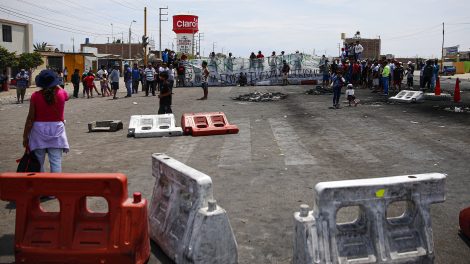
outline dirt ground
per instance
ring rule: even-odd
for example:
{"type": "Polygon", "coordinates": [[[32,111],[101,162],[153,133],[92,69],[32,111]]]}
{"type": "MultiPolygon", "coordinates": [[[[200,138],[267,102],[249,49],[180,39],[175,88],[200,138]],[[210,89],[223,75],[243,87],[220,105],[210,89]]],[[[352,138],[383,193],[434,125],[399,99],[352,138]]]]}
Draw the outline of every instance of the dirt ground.
{"type": "MultiPolygon", "coordinates": [[[[119,100],[111,100],[107,98],[73,99],[67,103],[65,113],[67,133],[71,149],[63,158],[63,172],[119,172],[127,174],[129,195],[139,190],[150,201],[154,179],[151,173],[151,153],[163,152],[207,174],[212,177],[215,199],[228,213],[238,244],[239,263],[291,263],[293,240],[293,214],[304,203],[313,206],[313,187],[320,181],[383,177],[418,173],[439,172],[448,174],[446,202],[431,207],[436,263],[470,263],[470,243],[459,236],[458,215],[461,209],[470,206],[469,178],[470,142],[470,113],[457,113],[444,110],[453,103],[443,102],[427,102],[419,104],[387,104],[383,98],[366,90],[356,90],[358,97],[364,104],[357,107],[343,107],[337,110],[330,109],[332,95],[305,95],[310,86],[289,86],[285,87],[210,87],[208,101],[194,100],[203,94],[200,88],[174,88],[173,110],[178,121],[184,112],[224,111],[231,122],[239,126],[240,134],[219,136],[134,139],[126,137],[130,116],[138,114],[156,114],[158,105],[157,97],[143,97],[142,92],[131,98],[124,98],[124,90],[120,89],[119,100]],[[230,97],[253,91],[287,92],[287,99],[276,102],[255,103],[234,101],[230,97]],[[87,122],[109,119],[123,120],[125,129],[115,133],[88,133],[87,122]]],[[[23,105],[12,104],[6,99],[0,102],[0,171],[16,171],[16,161],[22,154],[22,136],[29,100],[23,105]]],[[[14,261],[13,255],[15,215],[14,204],[0,200],[0,263],[10,263],[14,261]]],[[[171,263],[153,243],[150,263],[171,263]]],[[[470,83],[462,83],[464,102],[470,103],[467,93],[470,83]]],[[[443,83],[444,90],[454,90],[450,80],[443,83]]],[[[51,200],[44,207],[53,207],[51,200]]]]}

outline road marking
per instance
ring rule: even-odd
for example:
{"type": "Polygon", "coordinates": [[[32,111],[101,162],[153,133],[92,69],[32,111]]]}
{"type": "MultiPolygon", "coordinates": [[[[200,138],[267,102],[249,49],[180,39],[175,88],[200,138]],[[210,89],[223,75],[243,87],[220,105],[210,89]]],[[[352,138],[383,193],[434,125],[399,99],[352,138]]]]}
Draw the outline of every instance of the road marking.
{"type": "Polygon", "coordinates": [[[317,163],[316,159],[309,153],[305,146],[301,141],[297,134],[291,125],[285,119],[279,118],[268,118],[274,136],[279,147],[284,155],[284,161],[286,165],[312,165],[317,163]]]}
{"type": "Polygon", "coordinates": [[[251,134],[250,119],[248,118],[242,118],[237,120],[231,120],[231,124],[237,125],[239,129],[239,133],[232,135],[226,135],[224,139],[224,143],[222,149],[219,160],[219,167],[225,167],[237,165],[241,165],[252,162],[251,134]]]}
{"type": "Polygon", "coordinates": [[[318,117],[314,119],[318,123],[322,124],[322,128],[323,132],[321,134],[326,136],[319,140],[318,144],[325,150],[332,149],[343,154],[344,158],[350,160],[354,162],[364,162],[375,163],[381,161],[362,146],[357,143],[352,136],[345,135],[342,131],[335,127],[331,126],[331,122],[323,118],[318,117]],[[323,144],[326,141],[330,147],[323,144]]]}
{"type": "Polygon", "coordinates": [[[189,159],[192,153],[198,144],[201,138],[189,136],[180,136],[182,137],[178,137],[171,143],[169,148],[165,154],[183,163],[186,163],[189,159]]]}

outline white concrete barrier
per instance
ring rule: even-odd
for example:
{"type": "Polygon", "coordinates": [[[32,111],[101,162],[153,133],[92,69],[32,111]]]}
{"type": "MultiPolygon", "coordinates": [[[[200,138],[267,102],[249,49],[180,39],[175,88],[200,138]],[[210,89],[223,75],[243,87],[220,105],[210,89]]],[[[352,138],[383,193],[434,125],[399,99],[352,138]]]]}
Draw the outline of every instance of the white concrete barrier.
{"type": "Polygon", "coordinates": [[[156,180],[150,205],[149,222],[151,239],[155,241],[169,257],[177,263],[220,264],[232,264],[238,263],[237,244],[225,210],[217,205],[213,197],[211,177],[163,154],[156,153],[152,155],[152,173],[156,180]]]}
{"type": "Polygon", "coordinates": [[[426,93],[424,94],[424,98],[425,100],[436,101],[449,101],[453,100],[453,96],[451,94],[447,93],[442,93],[439,95],[435,95],[435,93],[426,93]]]}
{"type": "Polygon", "coordinates": [[[421,91],[404,90],[402,91],[401,91],[396,95],[392,97],[389,98],[389,100],[398,102],[407,103],[411,103],[422,102],[424,99],[424,93],[421,91]]]}
{"type": "Polygon", "coordinates": [[[181,127],[176,127],[175,118],[173,114],[166,114],[162,115],[132,115],[129,124],[128,132],[128,136],[133,136],[137,138],[159,137],[172,136],[179,136],[183,135],[181,127]]]}
{"type": "Polygon", "coordinates": [[[295,225],[293,264],[330,263],[433,263],[434,259],[433,240],[430,212],[430,204],[445,201],[445,181],[446,175],[437,173],[357,180],[318,183],[315,187],[315,208],[310,212],[307,205],[302,205],[300,212],[294,213],[295,225]],[[347,223],[338,223],[338,211],[346,207],[357,207],[358,211],[355,220],[347,223]],[[403,203],[405,208],[399,216],[388,215],[397,203],[403,203]]]}

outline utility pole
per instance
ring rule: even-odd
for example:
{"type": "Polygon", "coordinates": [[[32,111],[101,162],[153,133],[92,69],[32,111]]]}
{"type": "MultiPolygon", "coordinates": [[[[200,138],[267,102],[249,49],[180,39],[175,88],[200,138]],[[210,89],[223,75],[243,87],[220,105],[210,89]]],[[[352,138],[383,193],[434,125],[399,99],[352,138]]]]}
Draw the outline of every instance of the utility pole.
{"type": "MultiPolygon", "coordinates": [[[[148,8],[144,7],[144,39],[147,35],[147,9],[148,8]]],[[[147,67],[147,48],[144,44],[144,67],[147,67]]]]}
{"type": "Polygon", "coordinates": [[[442,24],[442,32],[443,36],[442,41],[441,58],[440,69],[442,72],[443,68],[444,52],[444,39],[445,35],[444,22],[442,24]]]}
{"type": "Polygon", "coordinates": [[[114,43],[115,42],[113,30],[113,23],[111,23],[112,35],[111,33],[112,37],[112,42],[114,43]]]}
{"type": "Polygon", "coordinates": [[[71,38],[73,45],[73,53],[75,53],[74,39],[74,37],[71,38]]]}
{"type": "Polygon", "coordinates": [[[213,42],[213,47],[212,52],[215,53],[216,42],[213,42]]]}
{"type": "Polygon", "coordinates": [[[167,13],[162,13],[162,10],[168,10],[168,7],[163,7],[165,8],[159,8],[159,47],[160,59],[162,59],[162,46],[161,42],[162,36],[162,32],[161,28],[162,22],[167,21],[168,21],[168,19],[162,20],[162,16],[166,16],[169,14],[167,13]]]}
{"type": "Polygon", "coordinates": [[[133,20],[130,25],[129,30],[129,59],[130,61],[132,56],[131,53],[131,33],[132,35],[131,31],[132,23],[136,22],[137,21],[133,20]]]}
{"type": "Polygon", "coordinates": [[[200,55],[198,56],[201,56],[201,37],[203,41],[204,37],[204,33],[198,33],[198,52],[196,52],[200,55]]]}
{"type": "Polygon", "coordinates": [[[121,56],[124,60],[124,49],[123,36],[123,32],[121,32],[121,56]]]}
{"type": "Polygon", "coordinates": [[[341,43],[338,43],[338,57],[341,57],[341,43]]]}

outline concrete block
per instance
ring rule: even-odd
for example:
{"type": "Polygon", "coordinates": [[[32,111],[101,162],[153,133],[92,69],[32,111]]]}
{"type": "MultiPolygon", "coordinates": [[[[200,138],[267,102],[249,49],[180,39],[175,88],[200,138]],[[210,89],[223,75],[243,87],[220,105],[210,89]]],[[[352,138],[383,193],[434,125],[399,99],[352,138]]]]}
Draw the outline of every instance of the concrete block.
{"type": "Polygon", "coordinates": [[[175,118],[173,114],[165,114],[163,115],[133,115],[130,120],[128,132],[128,136],[133,136],[137,138],[162,137],[169,136],[181,136],[183,133],[181,127],[176,127],[175,118]]]}
{"type": "Polygon", "coordinates": [[[424,93],[421,91],[404,90],[402,91],[401,91],[396,95],[392,97],[389,98],[389,100],[397,102],[408,103],[413,103],[420,102],[424,100],[424,93]]]}
{"type": "Polygon", "coordinates": [[[96,121],[89,123],[88,124],[88,128],[89,132],[115,132],[119,130],[123,129],[123,124],[121,120],[106,120],[104,121],[96,121]]]}
{"type": "Polygon", "coordinates": [[[152,174],[156,179],[151,202],[149,216],[150,236],[162,249],[165,253],[177,263],[215,263],[220,264],[225,263],[229,264],[238,262],[237,245],[226,211],[217,205],[213,198],[212,181],[209,176],[163,154],[156,153],[152,155],[152,174]]]}
{"type": "Polygon", "coordinates": [[[453,96],[447,93],[441,93],[440,95],[436,95],[433,93],[426,93],[424,94],[424,98],[425,100],[436,101],[449,101],[453,100],[453,96]]]}
{"type": "Polygon", "coordinates": [[[434,263],[433,236],[430,213],[430,205],[445,201],[445,181],[446,175],[437,173],[424,174],[359,180],[354,180],[318,183],[315,187],[315,205],[313,210],[309,211],[308,206],[302,205],[300,212],[294,213],[295,225],[294,249],[293,264],[328,263],[434,263]],[[337,217],[340,210],[347,207],[357,207],[358,211],[355,220],[345,223],[339,223],[337,217]],[[403,203],[405,207],[402,214],[398,216],[388,215],[390,209],[398,203],[403,203]]]}

